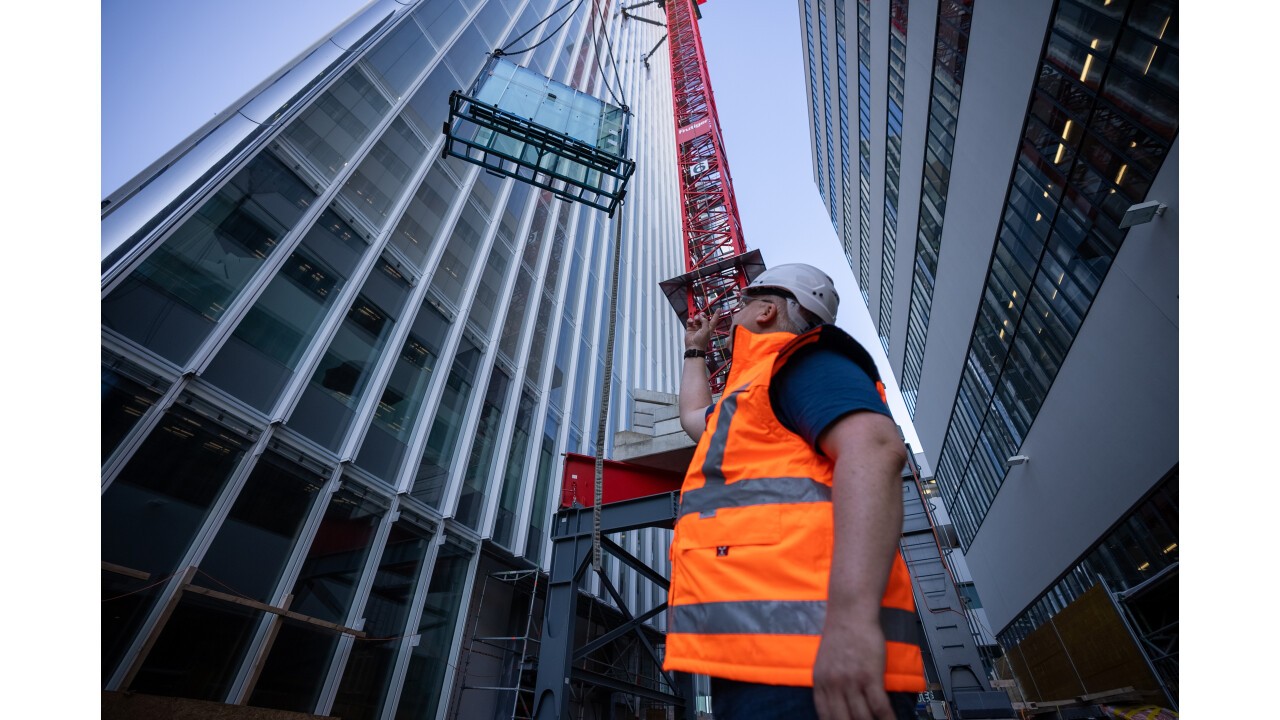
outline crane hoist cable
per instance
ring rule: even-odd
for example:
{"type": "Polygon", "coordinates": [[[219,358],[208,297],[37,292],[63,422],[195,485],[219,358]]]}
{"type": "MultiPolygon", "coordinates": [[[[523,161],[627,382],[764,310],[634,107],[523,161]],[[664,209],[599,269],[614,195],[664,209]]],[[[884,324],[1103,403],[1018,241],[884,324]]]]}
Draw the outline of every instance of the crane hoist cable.
{"type": "Polygon", "coordinates": [[[572,2],[574,0],[567,0],[545,18],[531,27],[519,36],[508,42],[506,46],[500,49],[501,54],[509,56],[518,55],[532,51],[558,34],[573,17],[581,6],[584,0],[579,0],[574,8],[556,28],[532,46],[519,50],[511,51],[507,49],[517,43],[529,34],[548,21],[572,2]]]}
{"type": "Polygon", "coordinates": [[[602,572],[601,543],[601,507],[603,503],[603,457],[611,397],[612,378],[617,310],[622,223],[623,216],[620,212],[615,220],[615,234],[613,252],[605,362],[602,381],[603,385],[595,448],[593,521],[592,530],[592,567],[598,573],[602,572]]]}

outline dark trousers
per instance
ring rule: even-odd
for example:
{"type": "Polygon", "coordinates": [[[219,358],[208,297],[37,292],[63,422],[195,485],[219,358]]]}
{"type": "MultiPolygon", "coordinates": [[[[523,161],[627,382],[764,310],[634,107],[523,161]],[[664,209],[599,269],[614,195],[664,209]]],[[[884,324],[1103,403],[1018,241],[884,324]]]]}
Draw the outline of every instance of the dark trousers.
{"type": "MultiPolygon", "coordinates": [[[[741,682],[711,677],[712,706],[715,720],[818,720],[812,687],[779,686],[741,682]]],[[[898,720],[917,720],[917,694],[905,692],[888,692],[889,699],[898,720]]]]}

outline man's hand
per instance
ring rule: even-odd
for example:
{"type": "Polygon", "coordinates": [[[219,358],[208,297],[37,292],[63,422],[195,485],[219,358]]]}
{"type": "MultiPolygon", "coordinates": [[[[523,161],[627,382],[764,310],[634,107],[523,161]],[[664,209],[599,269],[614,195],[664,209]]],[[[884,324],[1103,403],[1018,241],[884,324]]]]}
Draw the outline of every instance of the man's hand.
{"type": "MultiPolygon", "coordinates": [[[[683,359],[679,402],[680,424],[691,439],[698,441],[706,427],[706,410],[712,401],[705,360],[701,358],[683,359]]],[[[685,349],[708,350],[712,331],[720,320],[721,314],[718,309],[709,317],[699,313],[693,315],[687,320],[684,342],[685,349]]]]}
{"type": "Polygon", "coordinates": [[[814,668],[814,698],[819,717],[823,720],[895,720],[895,716],[884,686],[885,654],[884,635],[877,621],[843,621],[829,616],[814,668]]]}
{"type": "Polygon", "coordinates": [[[687,321],[684,345],[685,349],[695,349],[704,351],[708,349],[712,332],[719,322],[721,317],[721,311],[717,309],[709,318],[701,313],[691,315],[687,321]]]}

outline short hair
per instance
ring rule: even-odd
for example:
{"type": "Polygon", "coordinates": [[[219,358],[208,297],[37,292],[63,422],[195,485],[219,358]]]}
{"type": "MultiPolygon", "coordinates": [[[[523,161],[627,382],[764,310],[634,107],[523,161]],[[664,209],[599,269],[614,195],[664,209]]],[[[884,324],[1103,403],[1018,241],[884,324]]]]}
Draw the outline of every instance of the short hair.
{"type": "Polygon", "coordinates": [[[779,329],[785,332],[800,334],[817,325],[821,324],[822,320],[814,313],[800,305],[793,293],[783,288],[775,287],[762,287],[749,290],[747,294],[754,296],[771,296],[778,297],[786,302],[774,303],[778,309],[779,329]]]}

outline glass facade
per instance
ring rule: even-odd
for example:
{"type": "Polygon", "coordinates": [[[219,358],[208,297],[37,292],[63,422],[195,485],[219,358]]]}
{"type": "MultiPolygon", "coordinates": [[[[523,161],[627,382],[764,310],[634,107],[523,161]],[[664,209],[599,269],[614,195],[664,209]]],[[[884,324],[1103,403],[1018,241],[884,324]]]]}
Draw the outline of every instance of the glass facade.
{"type": "Polygon", "coordinates": [[[944,222],[973,10],[973,0],[941,0],[938,9],[931,84],[928,127],[925,144],[921,194],[909,306],[905,353],[900,388],[906,408],[914,417],[939,256],[944,222]]]}
{"type": "Polygon", "coordinates": [[[879,311],[876,326],[882,347],[888,353],[892,311],[898,225],[898,199],[901,170],[908,20],[908,0],[893,0],[890,4],[888,81],[888,98],[886,119],[885,184],[884,211],[880,279],[879,311]]]}
{"type": "Polygon", "coordinates": [[[1120,522],[1063,575],[1000,632],[996,636],[1003,647],[1012,648],[1098,582],[1105,582],[1110,591],[1119,592],[1133,588],[1179,563],[1178,536],[1178,469],[1174,469],[1150,496],[1125,515],[1120,522]]]}
{"type": "Polygon", "coordinates": [[[858,154],[859,172],[858,195],[858,214],[859,252],[856,270],[863,303],[870,304],[869,288],[871,280],[870,270],[871,256],[871,128],[870,23],[870,0],[857,0],[858,110],[858,154]]]}
{"type": "Polygon", "coordinates": [[[967,352],[959,388],[937,464],[936,478],[964,549],[970,546],[1007,472],[1004,462],[1022,443],[1128,231],[1118,225],[1128,206],[1142,201],[1178,131],[1178,24],[1176,3],[1150,0],[1101,5],[1061,0],[1051,22],[978,313],[967,352]]]}
{"type": "MultiPolygon", "coordinates": [[[[313,73],[261,131],[212,161],[164,212],[139,224],[134,244],[105,250],[102,283],[102,688],[349,717],[436,717],[448,709],[483,545],[507,565],[544,569],[563,452],[592,452],[583,430],[597,426],[601,382],[613,382],[612,431],[626,429],[629,389],[677,390],[680,330],[656,283],[681,272],[683,262],[668,65],[664,54],[651,57],[649,70],[599,59],[607,45],[590,6],[574,11],[547,0],[380,0],[339,31],[345,52],[316,67],[305,57],[295,71],[313,73]],[[627,156],[638,160],[627,201],[611,221],[601,212],[441,155],[448,94],[469,86],[491,49],[508,45],[507,59],[586,93],[605,93],[600,71],[635,107],[627,156]],[[633,239],[622,256],[615,376],[602,378],[614,220],[633,239]]],[[[647,23],[624,23],[610,2],[600,4],[614,56],[638,57],[656,44],[663,30],[647,23]]],[[[656,547],[670,531],[632,533],[656,547]]],[[[128,198],[110,211],[129,212],[128,198]]]]}

